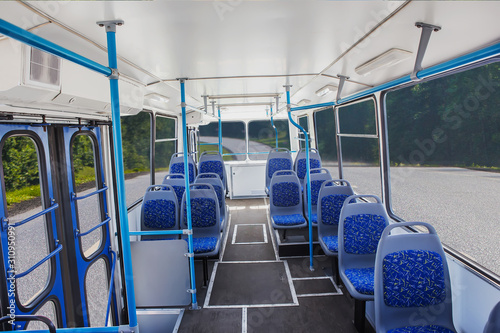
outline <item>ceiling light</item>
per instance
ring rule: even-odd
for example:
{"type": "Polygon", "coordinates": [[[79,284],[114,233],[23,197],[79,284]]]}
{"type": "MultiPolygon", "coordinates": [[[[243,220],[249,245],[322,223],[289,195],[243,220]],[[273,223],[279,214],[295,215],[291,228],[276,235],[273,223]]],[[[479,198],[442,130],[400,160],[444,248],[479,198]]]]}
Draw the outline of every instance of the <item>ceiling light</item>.
{"type": "Polygon", "coordinates": [[[152,102],[161,103],[168,103],[170,99],[167,97],[157,93],[152,93],[145,95],[145,99],[146,99],[152,102]]]}
{"type": "Polygon", "coordinates": [[[361,65],[355,68],[355,72],[360,75],[366,75],[370,73],[375,70],[387,67],[392,66],[408,58],[412,55],[412,52],[400,49],[393,48],[368,61],[361,65]]]}
{"type": "Polygon", "coordinates": [[[303,106],[307,105],[311,103],[311,100],[307,99],[303,99],[299,101],[298,104],[299,106],[303,106]]]}
{"type": "Polygon", "coordinates": [[[335,90],[337,90],[337,86],[332,84],[330,84],[323,87],[314,93],[318,96],[321,97],[322,97],[330,93],[335,90]]]}

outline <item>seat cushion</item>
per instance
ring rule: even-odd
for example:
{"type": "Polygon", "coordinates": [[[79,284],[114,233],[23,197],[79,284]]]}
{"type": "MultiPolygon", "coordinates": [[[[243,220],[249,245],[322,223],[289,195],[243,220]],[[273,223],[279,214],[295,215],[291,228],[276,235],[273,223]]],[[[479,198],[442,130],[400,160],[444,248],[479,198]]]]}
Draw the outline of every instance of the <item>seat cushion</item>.
{"type": "Polygon", "coordinates": [[[322,239],[324,243],[328,249],[329,250],[333,252],[338,252],[338,236],[334,235],[335,236],[324,236],[322,239]]]}
{"type": "Polygon", "coordinates": [[[344,244],[346,253],[357,254],[373,254],[376,252],[379,240],[386,225],[386,220],[383,216],[372,214],[360,214],[356,215],[352,215],[345,218],[344,225],[344,244]]]}
{"type": "Polygon", "coordinates": [[[299,205],[300,201],[299,184],[294,182],[281,182],[273,184],[272,189],[272,204],[277,207],[291,207],[299,205]]]}
{"type": "MultiPolygon", "coordinates": [[[[307,170],[306,169],[306,160],[307,159],[303,158],[299,160],[298,159],[297,170],[297,175],[300,179],[304,179],[307,170]]],[[[321,168],[321,164],[320,160],[316,159],[310,158],[310,169],[312,169],[321,168]]]]}
{"type": "MultiPolygon", "coordinates": [[[[197,198],[191,198],[191,210],[192,224],[193,228],[200,228],[211,227],[217,224],[216,211],[216,207],[217,203],[214,199],[210,198],[204,198],[201,197],[197,198]]],[[[185,204],[184,209],[184,220],[187,224],[187,207],[185,204]]]]}
{"type": "MultiPolygon", "coordinates": [[[[206,253],[214,251],[216,248],[218,239],[215,237],[193,237],[193,245],[194,253],[197,254],[206,253]]],[[[185,240],[188,241],[187,237],[185,240]]]]}
{"type": "Polygon", "coordinates": [[[317,224],[318,220],[318,215],[314,213],[312,213],[311,216],[311,221],[313,224],[317,224]]]}
{"type": "Polygon", "coordinates": [[[345,272],[346,275],[354,287],[359,293],[367,295],[374,295],[374,267],[371,268],[360,268],[346,269],[345,272]]]}
{"type": "Polygon", "coordinates": [[[443,264],[441,256],[437,253],[433,251],[419,250],[405,250],[387,254],[383,260],[383,279],[384,301],[387,306],[398,307],[421,307],[440,304],[446,299],[446,290],[443,264]]]}
{"type": "Polygon", "coordinates": [[[158,199],[154,200],[149,200],[144,203],[143,212],[143,216],[144,226],[151,229],[164,229],[173,228],[176,224],[176,212],[175,205],[174,201],[162,199],[158,199]]]}
{"type": "Polygon", "coordinates": [[[340,212],[341,212],[344,202],[347,199],[348,195],[342,194],[337,195],[331,194],[321,198],[320,207],[321,207],[322,223],[328,225],[338,225],[339,223],[340,212]]]}
{"type": "Polygon", "coordinates": [[[424,326],[408,326],[400,328],[394,329],[389,330],[388,333],[454,333],[454,331],[444,327],[436,325],[428,325],[424,326]]]}
{"type": "MultiPolygon", "coordinates": [[[[182,162],[180,163],[175,163],[170,166],[170,173],[175,174],[184,174],[184,163],[182,162]]],[[[188,163],[189,173],[189,182],[191,183],[193,182],[195,178],[195,174],[194,165],[190,163],[188,163]]]]}
{"type": "Polygon", "coordinates": [[[306,222],[306,221],[302,214],[293,214],[289,215],[275,215],[272,217],[276,225],[286,226],[290,226],[302,224],[306,222]]]}
{"type": "Polygon", "coordinates": [[[200,163],[199,169],[199,173],[217,173],[222,181],[224,180],[223,163],[220,161],[214,160],[210,161],[204,161],[200,163]]]}

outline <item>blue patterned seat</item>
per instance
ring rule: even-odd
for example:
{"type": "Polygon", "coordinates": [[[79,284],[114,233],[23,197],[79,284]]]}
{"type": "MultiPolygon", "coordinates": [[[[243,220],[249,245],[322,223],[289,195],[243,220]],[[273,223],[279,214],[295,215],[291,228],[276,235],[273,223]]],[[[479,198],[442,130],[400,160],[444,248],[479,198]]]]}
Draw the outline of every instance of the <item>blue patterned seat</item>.
{"type": "Polygon", "coordinates": [[[266,193],[269,193],[269,189],[272,177],[275,172],[285,170],[293,170],[293,162],[290,151],[285,148],[272,148],[269,153],[266,164],[266,178],[265,187],[266,193]]]}
{"type": "MultiPolygon", "coordinates": [[[[323,251],[330,256],[336,257],[338,253],[338,246],[334,247],[328,246],[325,242],[326,237],[337,237],[338,233],[339,216],[345,200],[346,198],[354,193],[348,181],[339,179],[337,180],[324,180],[319,191],[316,208],[317,216],[318,238],[323,251]]],[[[336,261],[333,268],[336,270],[336,261]]],[[[322,174],[314,174],[318,176],[322,174]]]]}
{"type": "MultiPolygon", "coordinates": [[[[198,249],[195,253],[195,257],[206,257],[218,254],[220,245],[220,224],[219,207],[217,195],[212,185],[207,183],[195,183],[190,186],[191,208],[191,222],[193,230],[194,248],[198,249]],[[211,246],[214,244],[213,238],[215,238],[215,246],[211,246]]],[[[186,192],[183,197],[182,203],[181,226],[184,228],[188,228],[186,196],[186,192]]],[[[182,237],[187,238],[187,236],[182,237]]]]}
{"type": "Polygon", "coordinates": [[[441,243],[434,228],[427,223],[419,222],[406,222],[389,225],[382,233],[376,256],[375,273],[375,316],[377,329],[386,332],[419,332],[431,332],[448,333],[456,331],[453,324],[452,315],[451,287],[446,259],[441,243]],[[390,233],[396,228],[412,227],[416,225],[427,227],[428,233],[390,233]],[[424,315],[433,312],[432,316],[424,315]],[[439,312],[434,311],[439,308],[439,312]]]}
{"type": "MultiPolygon", "coordinates": [[[[178,153],[173,154],[170,160],[169,167],[169,173],[172,174],[180,174],[184,175],[184,157],[182,152],[178,153]]],[[[188,163],[189,181],[190,183],[194,182],[195,178],[197,174],[196,167],[191,155],[188,155],[188,163]]]]}
{"type": "MultiPolygon", "coordinates": [[[[296,158],[294,162],[294,170],[297,174],[301,183],[302,183],[306,175],[306,149],[301,149],[298,153],[296,158]]],[[[317,149],[311,148],[309,150],[310,170],[317,169],[322,167],[321,158],[319,153],[317,149]]]]}
{"type": "MultiPolygon", "coordinates": [[[[323,168],[313,169],[312,168],[310,177],[311,189],[311,221],[313,226],[317,226],[317,220],[318,222],[317,213],[317,206],[319,193],[322,185],[325,181],[332,179],[330,173],[327,169],[323,168]]],[[[303,189],[304,214],[307,219],[309,219],[308,212],[308,196],[307,198],[308,193],[304,185],[303,189]]],[[[303,184],[306,184],[306,180],[305,178],[303,184]]]]}
{"type": "MultiPolygon", "coordinates": [[[[338,228],[339,234],[339,266],[340,276],[346,288],[351,296],[356,299],[355,306],[355,314],[365,314],[365,302],[374,299],[374,275],[375,257],[380,238],[389,221],[388,215],[380,198],[374,195],[352,195],[345,199],[340,215],[338,228]]],[[[363,331],[365,320],[364,315],[355,316],[355,325],[359,331],[363,331]]]]}
{"type": "Polygon", "coordinates": [[[225,192],[227,188],[227,180],[226,171],[223,158],[218,151],[204,151],[200,156],[198,164],[198,170],[199,174],[206,173],[216,173],[219,177],[223,185],[225,192]]]}
{"type": "MultiPolygon", "coordinates": [[[[173,188],[168,185],[154,185],[147,188],[143,201],[141,211],[141,231],[179,230],[178,205],[177,197],[173,188]]],[[[178,239],[177,235],[173,236],[169,235],[146,235],[141,236],[141,240],[155,240],[178,239]]]]}
{"type": "Polygon", "coordinates": [[[275,172],[270,184],[270,214],[273,227],[278,229],[297,228],[304,227],[308,224],[302,213],[302,196],[300,190],[300,183],[294,171],[289,170],[285,171],[283,170],[275,172]]]}
{"type": "Polygon", "coordinates": [[[204,183],[211,184],[216,192],[218,201],[219,207],[221,226],[221,231],[223,231],[226,225],[227,215],[228,215],[225,200],[225,194],[222,182],[220,179],[218,174],[214,173],[200,173],[196,179],[194,184],[200,184],[204,183]]]}
{"type": "Polygon", "coordinates": [[[329,251],[334,252],[338,252],[338,236],[333,235],[331,236],[324,236],[322,239],[323,242],[329,251]]]}

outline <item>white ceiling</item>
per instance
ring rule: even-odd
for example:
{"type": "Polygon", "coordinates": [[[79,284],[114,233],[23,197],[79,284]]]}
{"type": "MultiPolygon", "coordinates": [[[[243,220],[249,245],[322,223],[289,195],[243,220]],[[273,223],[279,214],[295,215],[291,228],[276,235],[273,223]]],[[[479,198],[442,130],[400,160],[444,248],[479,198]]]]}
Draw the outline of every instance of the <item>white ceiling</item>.
{"type": "MultiPolygon", "coordinates": [[[[168,82],[148,86],[150,90],[170,97],[169,107],[175,109],[179,103],[178,82],[172,81],[180,77],[196,78],[256,76],[260,77],[193,80],[186,83],[189,104],[201,106],[203,94],[216,95],[284,92],[283,84],[292,84],[292,104],[305,98],[317,103],[333,101],[335,93],[319,98],[313,93],[326,84],[337,83],[338,79],[308,74],[349,75],[352,81],[346,84],[343,97],[381,83],[408,74],[412,71],[421,31],[413,25],[418,21],[442,26],[442,30],[432,35],[423,64],[427,67],[500,41],[500,1],[413,1],[388,20],[356,47],[340,58],[343,52],[359,41],[368,32],[405,2],[399,1],[155,1],[32,1],[30,5],[98,44],[106,45],[105,29],[97,27],[96,20],[122,19],[126,24],[117,30],[118,54],[156,77],[150,76],[122,62],[118,63],[120,72],[145,84],[155,83],[158,77],[168,82]],[[382,69],[365,76],[356,75],[354,68],[391,48],[399,48],[413,52],[413,57],[387,69],[382,69]],[[300,76],[283,75],[304,74],[300,76]]],[[[103,64],[108,64],[105,51],[52,23],[34,30],[34,33],[103,64]]],[[[0,1],[0,18],[24,28],[29,28],[47,21],[18,2],[0,1]]],[[[232,99],[230,103],[271,101],[271,99],[252,98],[238,100],[232,99]]]]}

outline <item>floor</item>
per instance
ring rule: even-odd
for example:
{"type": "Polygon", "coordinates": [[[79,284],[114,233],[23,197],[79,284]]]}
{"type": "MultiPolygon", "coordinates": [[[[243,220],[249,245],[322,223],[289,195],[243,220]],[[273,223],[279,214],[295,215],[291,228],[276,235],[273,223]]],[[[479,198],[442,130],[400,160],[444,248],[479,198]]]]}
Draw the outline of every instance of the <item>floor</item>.
{"type": "MultiPolygon", "coordinates": [[[[232,332],[356,332],[352,321],[354,314],[354,301],[336,285],[332,276],[332,262],[330,258],[319,254],[314,256],[314,271],[309,270],[309,256],[283,256],[283,253],[294,253],[290,246],[285,252],[281,246],[277,246],[277,239],[270,226],[267,199],[227,200],[230,211],[230,218],[227,231],[224,237],[219,259],[208,260],[209,279],[207,286],[203,287],[203,266],[201,261],[196,262],[197,291],[199,310],[185,310],[180,327],[178,332],[215,332],[219,333],[232,332]]],[[[367,321],[365,332],[374,332],[367,321]]],[[[298,246],[297,250],[305,247],[298,246]]]]}

